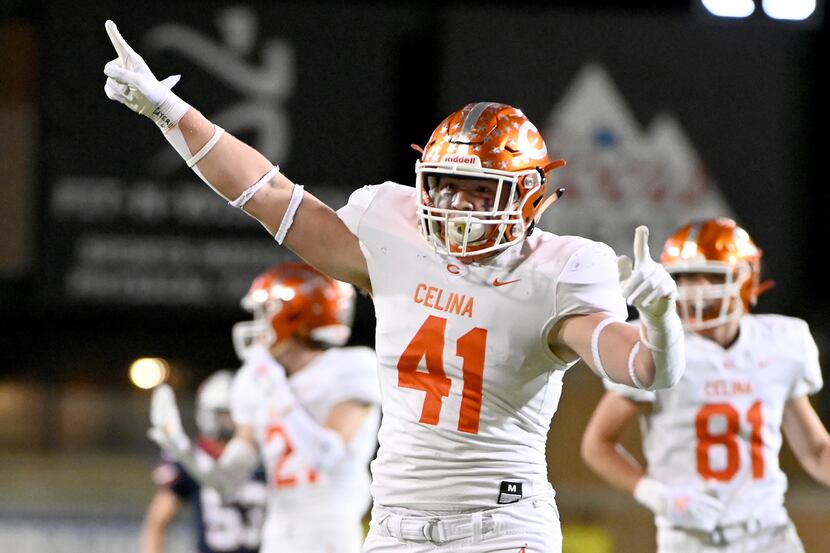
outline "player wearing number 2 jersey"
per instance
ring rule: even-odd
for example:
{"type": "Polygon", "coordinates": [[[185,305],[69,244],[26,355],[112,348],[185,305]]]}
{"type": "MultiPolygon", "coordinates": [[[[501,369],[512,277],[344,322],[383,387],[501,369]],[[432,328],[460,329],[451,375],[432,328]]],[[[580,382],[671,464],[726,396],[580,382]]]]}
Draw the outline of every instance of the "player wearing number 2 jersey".
{"type": "Polygon", "coordinates": [[[169,387],[154,393],[152,436],[200,482],[216,489],[224,496],[232,496],[244,476],[259,462],[265,467],[267,487],[265,523],[262,528],[262,553],[301,551],[312,553],[357,553],[364,538],[362,519],[370,505],[368,464],[376,450],[379,418],[379,394],[374,352],[368,347],[342,347],[350,335],[355,296],[352,286],[329,279],[304,263],[286,262],[262,274],[253,283],[241,304],[254,315],[254,319],[234,325],[234,344],[244,363],[234,376],[230,397],[230,413],[236,428],[233,438],[216,461],[199,456],[182,433],[169,387]]]}
{"type": "Polygon", "coordinates": [[[830,437],[806,397],[822,387],[817,348],[804,320],[776,315],[754,315],[747,312],[767,285],[758,281],[761,253],[746,232],[729,219],[712,219],[682,226],[665,244],[661,261],[677,280],[680,293],[678,306],[688,333],[686,344],[687,369],[679,384],[671,389],[649,392],[611,384],[588,425],[583,441],[583,458],[601,477],[628,491],[656,514],[660,552],[723,552],[784,553],[804,551],[783,504],[788,481],[777,460],[784,436],[806,470],[818,480],[830,486],[830,437]],[[645,473],[620,451],[617,442],[621,431],[639,416],[642,421],[643,447],[648,466],[645,473]]]}
{"type": "Polygon", "coordinates": [[[676,283],[649,255],[647,227],[635,230],[634,261],[616,259],[610,247],[577,237],[563,237],[535,230],[536,221],[562,191],[545,196],[550,173],[564,162],[550,160],[542,135],[519,109],[492,101],[468,104],[444,119],[420,151],[414,188],[390,182],[357,190],[337,214],[286,177],[271,161],[217,127],[170,90],[174,79],[159,81],[110,21],[105,24],[118,56],[105,66],[107,96],[154,120],[174,148],[206,183],[231,203],[257,219],[282,243],[323,273],[371,292],[377,318],[376,341],[383,413],[377,458],[372,465],[374,510],[364,552],[390,551],[553,552],[561,550],[561,531],[545,464],[545,437],[560,394],[563,372],[581,359],[597,373],[622,383],[653,389],[671,387],[683,373],[685,363],[682,327],[675,309],[676,283]],[[627,324],[624,298],[639,311],[646,325],[627,324]]]}

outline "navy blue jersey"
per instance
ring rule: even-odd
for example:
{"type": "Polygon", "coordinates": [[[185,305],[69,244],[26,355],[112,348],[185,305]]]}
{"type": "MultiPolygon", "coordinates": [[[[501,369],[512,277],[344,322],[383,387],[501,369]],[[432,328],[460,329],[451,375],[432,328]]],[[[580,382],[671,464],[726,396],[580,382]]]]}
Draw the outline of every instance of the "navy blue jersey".
{"type": "MultiPolygon", "coordinates": [[[[216,490],[202,486],[190,476],[180,464],[162,455],[161,461],[153,472],[153,480],[157,485],[167,488],[183,501],[190,501],[193,505],[199,553],[258,553],[261,536],[261,528],[264,518],[266,490],[264,470],[258,470],[239,489],[229,501],[224,501],[216,490]]],[[[197,442],[201,448],[213,455],[217,455],[217,447],[203,438],[197,442]]]]}

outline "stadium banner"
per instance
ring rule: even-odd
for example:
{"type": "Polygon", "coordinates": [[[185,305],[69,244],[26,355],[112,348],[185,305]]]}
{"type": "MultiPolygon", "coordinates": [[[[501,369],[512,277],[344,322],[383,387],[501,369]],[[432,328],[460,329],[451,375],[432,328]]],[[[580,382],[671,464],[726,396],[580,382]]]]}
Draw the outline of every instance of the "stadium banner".
{"type": "Polygon", "coordinates": [[[727,216],[735,218],[765,251],[765,274],[780,284],[760,306],[775,311],[787,308],[799,289],[796,268],[805,231],[800,194],[792,192],[805,187],[808,170],[804,161],[810,112],[810,72],[812,35],[782,26],[753,22],[726,25],[682,15],[633,15],[620,12],[564,12],[545,9],[519,10],[489,6],[486,10],[467,7],[449,10],[443,21],[453,32],[444,34],[440,106],[445,114],[470,101],[500,101],[520,107],[542,132],[552,156],[566,159],[567,165],[553,174],[552,187],[565,187],[565,196],[547,211],[539,226],[559,234],[578,234],[608,243],[620,254],[631,255],[633,232],[636,225],[649,224],[651,250],[656,255],[673,228],[700,217],[727,216]],[[512,40],[478,40],[482,37],[504,37],[507,29],[512,40]]]}
{"type": "Polygon", "coordinates": [[[38,271],[40,301],[83,306],[234,308],[255,275],[272,264],[292,256],[288,250],[277,246],[255,220],[228,206],[190,171],[151,122],[105,97],[103,65],[116,56],[103,27],[106,19],[114,19],[125,39],[142,55],[158,78],[181,74],[175,91],[223,128],[256,147],[289,176],[334,208],[344,205],[351,190],[391,177],[396,137],[387,117],[399,101],[393,83],[400,72],[398,50],[420,23],[411,10],[379,6],[294,2],[239,4],[212,2],[152,2],[134,10],[122,3],[105,1],[80,7],[76,3],[50,2],[46,10],[41,68],[41,142],[39,156],[38,271]]]}

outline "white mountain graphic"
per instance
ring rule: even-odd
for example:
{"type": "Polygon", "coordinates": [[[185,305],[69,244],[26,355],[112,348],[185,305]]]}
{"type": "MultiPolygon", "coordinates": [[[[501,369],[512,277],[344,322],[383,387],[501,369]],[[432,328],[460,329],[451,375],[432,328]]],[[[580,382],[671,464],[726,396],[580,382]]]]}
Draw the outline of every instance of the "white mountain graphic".
{"type": "Polygon", "coordinates": [[[566,187],[566,195],[543,215],[539,227],[557,234],[577,234],[607,243],[618,253],[630,255],[635,226],[647,224],[651,231],[650,243],[653,257],[658,258],[663,242],[673,230],[691,220],[719,216],[734,217],[732,211],[706,171],[704,165],[676,118],[668,113],[658,114],[647,128],[643,130],[605,69],[597,63],[590,63],[581,70],[546,122],[543,132],[551,155],[567,160],[567,165],[553,174],[550,188],[566,187]]]}

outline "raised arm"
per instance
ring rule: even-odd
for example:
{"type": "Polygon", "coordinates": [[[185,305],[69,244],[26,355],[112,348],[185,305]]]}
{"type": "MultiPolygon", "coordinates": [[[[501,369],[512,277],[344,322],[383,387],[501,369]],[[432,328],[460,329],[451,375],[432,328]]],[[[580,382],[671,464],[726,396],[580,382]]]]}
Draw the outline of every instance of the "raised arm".
{"type": "Polygon", "coordinates": [[[631,324],[605,313],[568,316],[553,328],[548,338],[551,348],[562,357],[577,355],[596,373],[614,382],[649,390],[666,388],[676,385],[685,370],[685,346],[682,324],[675,310],[676,283],[662,266],[651,259],[648,246],[648,228],[641,226],[636,229],[634,243],[635,260],[633,266],[625,256],[620,258],[618,270],[622,287],[621,291],[628,304],[636,308],[640,316],[639,324],[631,324]]]}
{"type": "Polygon", "coordinates": [[[330,208],[287,178],[262,154],[218,127],[172,92],[171,88],[178,80],[177,76],[158,81],[141,57],[125,41],[112,21],[106,21],[105,28],[119,57],[106,64],[104,71],[108,78],[104,89],[108,97],[153,120],[173,147],[201,179],[232,205],[241,209],[258,220],[275,239],[322,272],[332,277],[368,290],[370,285],[367,267],[357,239],[330,208]]]}
{"type": "Polygon", "coordinates": [[[258,451],[252,426],[236,425],[234,436],[224,448],[219,459],[215,459],[198,447],[194,445],[183,429],[179,411],[173,390],[166,384],[162,384],[152,391],[150,412],[151,426],[147,434],[164,451],[184,466],[190,476],[203,485],[216,489],[225,498],[231,497],[250,476],[259,464],[258,451]]]}

